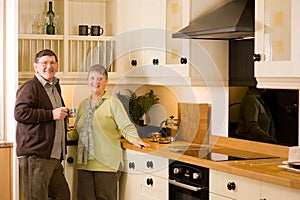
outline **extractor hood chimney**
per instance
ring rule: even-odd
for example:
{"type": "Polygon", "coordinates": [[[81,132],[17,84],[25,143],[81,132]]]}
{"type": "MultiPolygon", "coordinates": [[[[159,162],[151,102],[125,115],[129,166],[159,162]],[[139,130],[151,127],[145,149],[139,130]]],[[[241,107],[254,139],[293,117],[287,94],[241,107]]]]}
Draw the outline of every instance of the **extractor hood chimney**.
{"type": "Polygon", "coordinates": [[[241,39],[254,38],[254,0],[231,0],[230,2],[221,7],[217,9],[211,13],[203,17],[198,18],[193,21],[186,27],[177,32],[172,35],[173,38],[198,39],[228,40],[235,39],[241,39]]]}

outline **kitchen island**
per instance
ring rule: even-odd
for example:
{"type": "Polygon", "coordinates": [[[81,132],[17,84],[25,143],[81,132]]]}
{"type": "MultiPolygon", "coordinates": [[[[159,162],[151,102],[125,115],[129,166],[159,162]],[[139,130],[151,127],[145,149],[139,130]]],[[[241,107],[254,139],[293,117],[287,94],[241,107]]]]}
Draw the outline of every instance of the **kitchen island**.
{"type": "MultiPolygon", "coordinates": [[[[242,140],[231,138],[211,136],[209,139],[209,143],[204,145],[216,149],[222,149],[222,151],[231,152],[237,154],[244,155],[259,154],[263,154],[270,155],[270,158],[256,159],[247,159],[224,161],[213,161],[203,157],[203,158],[174,151],[174,149],[178,149],[178,147],[196,146],[201,144],[193,144],[179,140],[169,144],[160,144],[152,141],[148,138],[142,139],[151,145],[151,148],[144,148],[140,149],[133,146],[125,140],[122,141],[123,148],[156,156],[188,163],[208,168],[212,171],[219,172],[252,180],[255,180],[261,187],[267,184],[271,184],[273,186],[279,186],[286,190],[293,189],[292,193],[300,198],[300,174],[298,173],[290,172],[278,167],[282,162],[287,160],[289,147],[262,143],[242,140]]],[[[287,191],[290,195],[290,191],[287,191]]]]}

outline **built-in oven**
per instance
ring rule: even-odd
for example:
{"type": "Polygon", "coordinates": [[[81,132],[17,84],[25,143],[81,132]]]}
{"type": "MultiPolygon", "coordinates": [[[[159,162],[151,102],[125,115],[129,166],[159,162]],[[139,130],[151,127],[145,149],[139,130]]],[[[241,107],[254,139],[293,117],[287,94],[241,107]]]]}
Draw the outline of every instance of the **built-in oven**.
{"type": "Polygon", "coordinates": [[[187,163],[171,160],[170,159],[169,168],[169,199],[172,200],[209,200],[209,169],[187,163]]]}

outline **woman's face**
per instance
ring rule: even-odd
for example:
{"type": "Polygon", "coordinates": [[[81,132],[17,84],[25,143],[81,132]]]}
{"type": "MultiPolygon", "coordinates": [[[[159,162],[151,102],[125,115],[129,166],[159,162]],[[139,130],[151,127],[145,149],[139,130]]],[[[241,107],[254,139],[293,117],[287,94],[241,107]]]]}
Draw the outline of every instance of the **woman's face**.
{"type": "Polygon", "coordinates": [[[88,84],[90,87],[92,93],[95,94],[102,94],[105,89],[106,85],[107,85],[108,79],[103,75],[95,71],[91,71],[89,74],[88,79],[88,84]]]}

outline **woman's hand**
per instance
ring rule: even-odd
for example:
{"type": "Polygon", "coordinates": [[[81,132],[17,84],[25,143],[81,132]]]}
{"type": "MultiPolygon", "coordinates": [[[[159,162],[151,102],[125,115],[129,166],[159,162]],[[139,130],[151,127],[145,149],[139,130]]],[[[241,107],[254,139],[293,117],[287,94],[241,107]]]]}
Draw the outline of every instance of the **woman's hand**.
{"type": "Polygon", "coordinates": [[[138,141],[135,141],[133,145],[139,148],[144,148],[142,147],[149,148],[150,148],[150,145],[140,140],[136,140],[138,141]]]}

